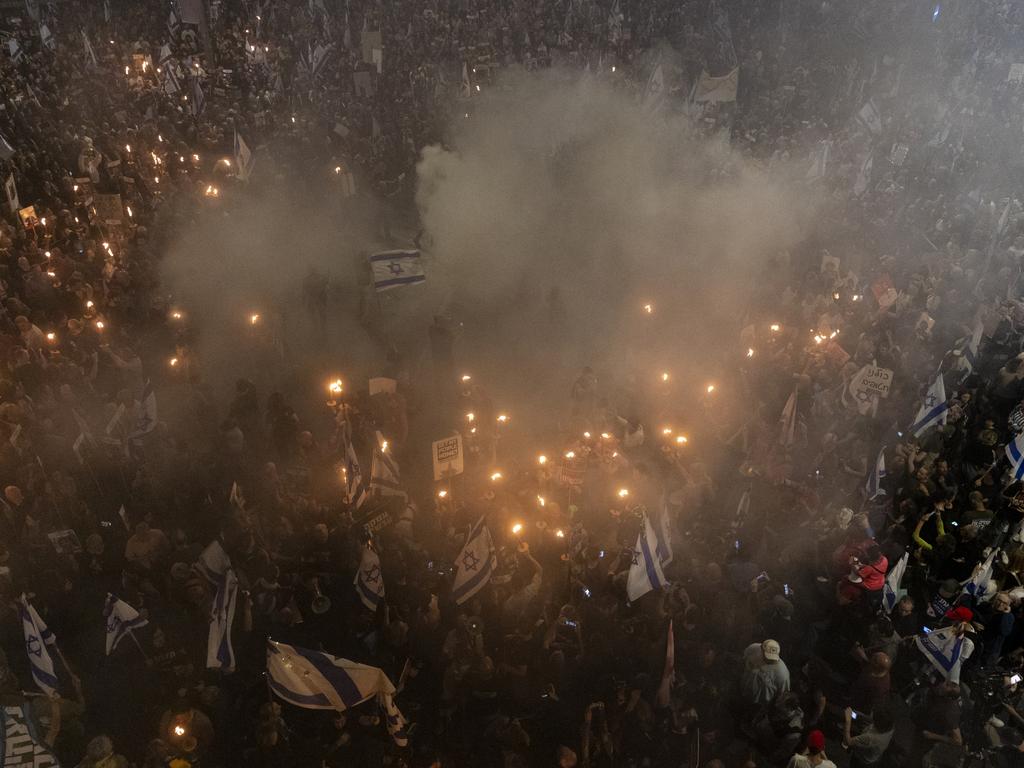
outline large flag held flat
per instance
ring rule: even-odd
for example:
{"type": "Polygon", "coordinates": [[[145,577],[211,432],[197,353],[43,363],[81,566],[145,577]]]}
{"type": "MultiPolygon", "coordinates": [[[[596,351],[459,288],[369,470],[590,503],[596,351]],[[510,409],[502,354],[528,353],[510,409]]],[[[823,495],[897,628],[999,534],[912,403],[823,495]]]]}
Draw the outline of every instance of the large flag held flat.
{"type": "Polygon", "coordinates": [[[233,570],[229,570],[217,585],[217,589],[211,610],[211,619],[208,636],[207,668],[219,669],[225,672],[233,672],[235,667],[235,656],[231,639],[231,630],[237,602],[238,582],[233,570]]]}
{"type": "Polygon", "coordinates": [[[375,611],[380,603],[385,599],[385,590],[381,572],[379,556],[368,544],[363,550],[360,565],[354,580],[355,587],[361,601],[370,611],[375,611]]]}
{"type": "Polygon", "coordinates": [[[886,478],[885,455],[885,446],[883,446],[878,453],[874,467],[869,476],[865,488],[868,501],[887,495],[886,491],[882,486],[882,481],[886,478]]]}
{"type": "Polygon", "coordinates": [[[883,606],[886,613],[891,613],[898,601],[900,596],[901,582],[906,569],[909,558],[909,553],[905,552],[898,562],[890,569],[885,578],[883,586],[883,606]]]}
{"type": "Polygon", "coordinates": [[[388,729],[398,746],[405,746],[408,738],[404,730],[405,721],[393,701],[396,689],[382,669],[354,662],[328,654],[278,642],[268,639],[267,667],[269,684],[273,692],[285,701],[299,707],[310,709],[345,711],[375,697],[385,712],[388,729]]]}
{"type": "Polygon", "coordinates": [[[927,392],[913,424],[909,429],[915,437],[919,437],[931,427],[945,425],[949,406],[947,402],[944,385],[943,374],[939,372],[927,392]]]}
{"type": "Polygon", "coordinates": [[[104,609],[104,615],[106,619],[106,654],[109,655],[116,648],[120,641],[134,629],[144,626],[148,624],[132,606],[108,592],[104,609]]]}
{"type": "Polygon", "coordinates": [[[496,557],[491,535],[482,516],[469,532],[467,539],[454,564],[455,572],[452,595],[455,603],[460,605],[471,598],[488,583],[496,566],[496,557]]]}
{"type": "Polygon", "coordinates": [[[47,696],[56,697],[58,680],[49,648],[56,648],[56,638],[28,600],[26,594],[21,595],[19,607],[19,613],[22,621],[25,644],[33,678],[36,684],[47,696]]]}
{"type": "Polygon", "coordinates": [[[389,290],[401,286],[425,282],[426,278],[421,259],[420,252],[416,250],[392,250],[373,254],[369,258],[375,289],[379,291],[389,290]]]}
{"type": "Polygon", "coordinates": [[[645,515],[642,528],[638,535],[637,544],[633,554],[633,560],[627,577],[627,590],[628,598],[631,602],[638,599],[649,591],[662,588],[667,584],[657,552],[657,537],[649,517],[645,515]]]}
{"type": "Polygon", "coordinates": [[[973,641],[959,634],[959,625],[955,625],[915,637],[915,642],[918,648],[933,666],[937,670],[950,682],[958,683],[962,664],[971,654],[974,648],[973,641]]]}

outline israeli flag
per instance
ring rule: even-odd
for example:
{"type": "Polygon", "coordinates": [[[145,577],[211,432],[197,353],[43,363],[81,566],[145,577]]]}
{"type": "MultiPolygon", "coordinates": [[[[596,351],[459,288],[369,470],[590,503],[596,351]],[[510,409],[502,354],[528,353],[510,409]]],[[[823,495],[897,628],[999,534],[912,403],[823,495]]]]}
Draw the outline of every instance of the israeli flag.
{"type": "Polygon", "coordinates": [[[360,565],[355,577],[354,583],[360,599],[367,608],[372,611],[376,610],[381,601],[385,599],[385,590],[381,572],[379,556],[368,544],[363,550],[360,565]]]}
{"type": "Polygon", "coordinates": [[[946,397],[942,373],[939,372],[927,392],[913,424],[909,429],[915,437],[919,437],[931,427],[945,425],[949,406],[946,397]]]}
{"type": "Polygon", "coordinates": [[[372,457],[370,482],[369,487],[371,493],[376,493],[382,496],[407,496],[401,487],[398,463],[388,451],[387,442],[379,432],[377,432],[377,444],[374,449],[372,457]]]}
{"type": "Polygon", "coordinates": [[[1024,479],[1024,434],[1019,434],[1005,448],[1006,455],[1010,462],[1013,479],[1018,481],[1024,479]]]}
{"type": "Polygon", "coordinates": [[[983,331],[983,326],[980,322],[975,325],[971,336],[962,350],[962,355],[966,365],[968,375],[973,371],[976,364],[981,339],[983,331]]]}
{"type": "Polygon", "coordinates": [[[106,619],[106,652],[108,656],[116,648],[120,641],[134,629],[144,626],[148,624],[133,607],[108,592],[103,612],[106,619]]]}
{"type": "Polygon", "coordinates": [[[656,548],[656,553],[660,563],[663,568],[668,566],[672,561],[674,557],[671,544],[671,529],[668,509],[663,500],[660,506],[660,511],[658,517],[658,524],[655,529],[655,533],[657,541],[656,548]]]}
{"type": "Polygon", "coordinates": [[[270,689],[284,701],[303,708],[312,709],[345,711],[375,697],[384,711],[388,729],[398,746],[404,746],[409,742],[405,728],[405,719],[394,703],[395,687],[382,669],[354,662],[328,654],[278,642],[268,639],[267,670],[270,689]]]}
{"type": "Polygon", "coordinates": [[[962,594],[972,597],[979,602],[984,601],[987,588],[992,577],[994,561],[1000,550],[998,549],[993,549],[985,560],[977,565],[971,578],[964,584],[962,594]]]}
{"type": "Polygon", "coordinates": [[[886,478],[885,457],[885,445],[880,450],[876,459],[875,467],[869,476],[865,488],[866,494],[868,500],[873,500],[881,496],[886,496],[887,492],[882,486],[882,481],[886,478]]]}
{"type": "Polygon", "coordinates": [[[948,627],[915,637],[915,645],[937,671],[950,682],[958,683],[962,663],[972,654],[974,647],[973,642],[965,636],[958,636],[958,625],[948,627]]]}
{"type": "Polygon", "coordinates": [[[208,636],[207,668],[216,669],[226,672],[235,671],[235,656],[231,640],[231,630],[237,602],[238,582],[233,570],[229,569],[218,585],[211,610],[211,619],[208,636]]]}
{"type": "Polygon", "coordinates": [[[665,586],[667,582],[664,576],[661,563],[657,555],[657,536],[648,516],[644,516],[643,529],[639,532],[636,548],[633,553],[633,560],[627,577],[627,593],[629,601],[634,601],[648,592],[665,586]]]}
{"type": "Polygon", "coordinates": [[[58,696],[57,689],[58,682],[49,648],[56,648],[56,638],[23,593],[20,599],[19,612],[22,621],[24,638],[33,678],[37,686],[48,696],[52,698],[58,696]]]}
{"type": "Polygon", "coordinates": [[[347,502],[358,510],[366,501],[367,493],[363,481],[358,457],[347,433],[344,437],[345,445],[345,475],[347,502]]]}
{"type": "Polygon", "coordinates": [[[200,573],[211,583],[216,585],[224,578],[231,567],[231,561],[219,539],[215,539],[203,551],[200,555],[196,565],[200,573]]]}
{"type": "Polygon", "coordinates": [[[251,150],[236,129],[234,136],[234,150],[236,166],[236,177],[241,181],[247,181],[251,174],[254,163],[254,159],[251,150]]]}
{"type": "Polygon", "coordinates": [[[455,603],[460,605],[470,599],[488,583],[496,566],[496,557],[492,539],[483,515],[469,532],[467,539],[455,562],[455,575],[452,594],[455,603]]]}
{"type": "Polygon", "coordinates": [[[375,253],[369,257],[374,286],[377,291],[383,291],[393,289],[401,286],[425,282],[426,278],[419,250],[394,250],[375,253]]]}
{"type": "Polygon", "coordinates": [[[158,422],[157,415],[157,405],[155,391],[150,380],[146,380],[141,401],[141,408],[136,420],[133,431],[130,436],[133,439],[137,439],[153,431],[156,427],[158,422]]]}
{"type": "Polygon", "coordinates": [[[885,578],[882,596],[883,600],[882,604],[886,613],[891,613],[900,598],[901,582],[907,566],[909,558],[909,553],[905,552],[898,562],[890,569],[885,578]]]}

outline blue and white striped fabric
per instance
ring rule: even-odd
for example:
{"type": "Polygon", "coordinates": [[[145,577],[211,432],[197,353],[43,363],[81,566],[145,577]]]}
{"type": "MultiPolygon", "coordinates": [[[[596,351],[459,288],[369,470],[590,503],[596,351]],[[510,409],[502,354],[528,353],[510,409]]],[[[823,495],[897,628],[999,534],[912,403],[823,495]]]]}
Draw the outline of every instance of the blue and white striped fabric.
{"type": "Polygon", "coordinates": [[[949,406],[945,392],[943,376],[941,372],[936,374],[936,377],[927,392],[910,431],[915,437],[919,437],[931,427],[945,425],[949,406]]]}
{"type": "Polygon", "coordinates": [[[238,581],[233,570],[229,569],[217,585],[217,590],[211,610],[211,619],[208,636],[207,668],[230,672],[235,669],[235,656],[231,639],[231,632],[237,601],[238,581]]]}
{"type": "Polygon", "coordinates": [[[401,286],[425,282],[426,278],[419,250],[392,250],[373,254],[369,258],[374,286],[377,291],[390,290],[401,286]]]}
{"type": "Polygon", "coordinates": [[[387,448],[387,444],[380,432],[377,432],[377,444],[374,449],[372,458],[370,482],[369,486],[371,493],[376,493],[382,496],[406,496],[400,485],[399,465],[387,448]]]}
{"type": "Polygon", "coordinates": [[[981,339],[983,331],[983,326],[980,322],[975,325],[971,336],[962,350],[962,355],[966,365],[968,375],[973,371],[976,364],[981,339]]]}
{"type": "Polygon", "coordinates": [[[900,597],[901,582],[907,566],[909,558],[909,553],[905,552],[898,562],[890,569],[885,578],[883,586],[883,607],[886,613],[891,613],[900,597]]]}
{"type": "Polygon", "coordinates": [[[26,594],[21,594],[19,612],[23,626],[23,631],[27,654],[30,662],[32,676],[37,686],[50,697],[56,697],[58,681],[52,658],[49,651],[50,647],[56,648],[56,638],[27,599],[26,594]]]}
{"type": "Polygon", "coordinates": [[[950,682],[959,682],[960,669],[963,661],[970,656],[973,651],[973,642],[959,633],[959,628],[956,624],[915,638],[915,642],[918,648],[935,668],[950,682]]]}
{"type": "Polygon", "coordinates": [[[344,435],[345,447],[345,470],[346,492],[348,503],[358,510],[366,501],[367,493],[362,479],[361,469],[355,449],[346,431],[344,435]]]}
{"type": "Polygon", "coordinates": [[[217,585],[226,574],[231,567],[230,559],[219,539],[215,539],[203,550],[198,559],[196,566],[197,570],[212,584],[217,585]]]}
{"type": "Polygon", "coordinates": [[[1024,434],[1020,434],[1015,437],[1013,441],[1006,445],[1005,451],[1011,465],[1011,470],[1013,479],[1018,481],[1024,479],[1024,434]]]}
{"type": "Polygon", "coordinates": [[[671,544],[671,530],[670,519],[667,506],[662,499],[658,519],[658,525],[654,528],[657,541],[656,553],[660,563],[663,568],[668,566],[672,561],[674,556],[671,544]]]}
{"type": "Polygon", "coordinates": [[[392,700],[396,689],[384,672],[379,668],[357,663],[325,653],[268,640],[267,668],[269,685],[274,693],[285,701],[301,708],[343,711],[376,697],[384,710],[389,731],[400,746],[406,745],[405,720],[392,700]]]}
{"type": "Polygon", "coordinates": [[[984,602],[986,597],[986,591],[992,578],[994,561],[1000,550],[998,549],[993,549],[985,560],[977,565],[970,579],[964,584],[962,593],[974,598],[979,602],[984,602]]]}
{"type": "Polygon", "coordinates": [[[489,582],[496,567],[496,557],[491,535],[482,516],[469,532],[465,543],[454,564],[455,574],[452,595],[455,603],[460,605],[472,597],[489,582]]]}
{"type": "Polygon", "coordinates": [[[103,613],[106,619],[106,654],[109,655],[117,646],[122,639],[134,629],[148,624],[133,607],[108,592],[103,613]]]}
{"type": "Polygon", "coordinates": [[[648,516],[645,516],[642,530],[638,533],[638,538],[627,580],[627,592],[629,601],[634,601],[651,590],[660,589],[667,584],[657,552],[657,536],[648,516]]]}
{"type": "Polygon", "coordinates": [[[886,491],[882,486],[882,481],[886,478],[885,455],[885,446],[883,446],[878,453],[875,465],[867,480],[865,488],[868,500],[873,500],[879,497],[888,495],[886,491]]]}
{"type": "Polygon", "coordinates": [[[385,590],[381,572],[379,555],[367,544],[363,550],[360,565],[354,580],[355,588],[362,603],[371,611],[375,611],[380,603],[385,597],[385,590]]]}

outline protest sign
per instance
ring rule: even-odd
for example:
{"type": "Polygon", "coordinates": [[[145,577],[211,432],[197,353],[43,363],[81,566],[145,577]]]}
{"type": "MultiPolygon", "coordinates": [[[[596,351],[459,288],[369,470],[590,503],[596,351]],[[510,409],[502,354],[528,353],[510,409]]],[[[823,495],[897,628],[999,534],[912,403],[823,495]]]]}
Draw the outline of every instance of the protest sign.
{"type": "Polygon", "coordinates": [[[23,225],[27,229],[32,229],[39,225],[39,220],[34,207],[30,205],[19,210],[19,217],[23,225]]]}
{"type": "Polygon", "coordinates": [[[464,470],[464,456],[461,435],[457,434],[440,440],[432,442],[432,453],[434,473],[434,480],[439,481],[447,477],[461,474],[464,470]]]}
{"type": "Polygon", "coordinates": [[[108,225],[118,225],[122,223],[124,214],[121,195],[117,193],[113,194],[105,194],[95,193],[93,201],[93,208],[97,220],[101,223],[108,225]]]}

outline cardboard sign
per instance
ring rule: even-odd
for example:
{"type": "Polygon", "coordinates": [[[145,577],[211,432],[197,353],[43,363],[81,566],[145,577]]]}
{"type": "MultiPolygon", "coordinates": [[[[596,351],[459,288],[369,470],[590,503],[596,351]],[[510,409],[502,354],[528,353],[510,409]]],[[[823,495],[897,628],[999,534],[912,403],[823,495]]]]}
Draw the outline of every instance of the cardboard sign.
{"type": "Polygon", "coordinates": [[[77,554],[83,551],[82,546],[76,532],[72,529],[64,529],[47,534],[56,551],[60,554],[77,554]]]}
{"type": "Polygon", "coordinates": [[[840,368],[848,362],[850,358],[850,354],[834,339],[829,339],[824,348],[824,353],[828,360],[840,368]]]}
{"type": "Polygon", "coordinates": [[[32,205],[19,209],[18,214],[23,226],[27,229],[32,229],[39,225],[39,219],[36,213],[34,206],[32,205]]]}
{"type": "Polygon", "coordinates": [[[385,509],[366,520],[363,524],[364,529],[367,535],[371,535],[389,526],[392,522],[392,518],[389,510],[385,509]]]}
{"type": "Polygon", "coordinates": [[[898,294],[888,273],[884,273],[872,283],[871,289],[881,309],[886,309],[894,304],[898,298],[898,294]]]}
{"type": "Polygon", "coordinates": [[[124,215],[123,206],[120,194],[105,194],[95,193],[93,203],[93,208],[97,220],[104,224],[111,225],[118,225],[122,223],[124,215]]]}
{"type": "Polygon", "coordinates": [[[461,434],[456,435],[436,441],[432,443],[432,453],[434,473],[434,480],[439,481],[445,478],[461,474],[464,470],[464,454],[461,434]]]}
{"type": "Polygon", "coordinates": [[[378,377],[369,379],[368,389],[371,396],[382,393],[385,394],[395,394],[397,385],[396,380],[384,377],[378,377]]]}
{"type": "Polygon", "coordinates": [[[887,398],[892,385],[893,377],[893,371],[889,369],[873,366],[869,366],[865,372],[861,382],[861,388],[868,393],[875,394],[883,398],[887,398]]]}
{"type": "Polygon", "coordinates": [[[27,716],[27,704],[5,704],[0,712],[2,718],[3,750],[0,765],[4,768],[59,768],[59,763],[43,742],[38,740],[27,716]]]}

